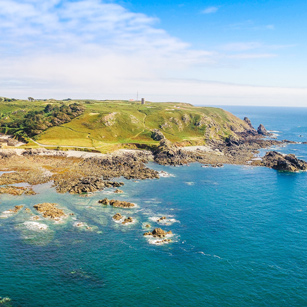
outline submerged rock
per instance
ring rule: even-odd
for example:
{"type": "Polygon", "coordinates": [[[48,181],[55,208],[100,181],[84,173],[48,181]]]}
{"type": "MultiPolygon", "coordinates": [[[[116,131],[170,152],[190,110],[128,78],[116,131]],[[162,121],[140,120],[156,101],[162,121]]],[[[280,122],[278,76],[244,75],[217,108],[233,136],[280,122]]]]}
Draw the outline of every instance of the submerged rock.
{"type": "Polygon", "coordinates": [[[36,194],[32,189],[32,188],[17,187],[13,186],[3,186],[5,187],[0,187],[0,194],[8,194],[16,196],[19,196],[24,194],[27,195],[36,195],[36,194]]]}
{"type": "Polygon", "coordinates": [[[135,204],[129,202],[117,200],[112,199],[112,200],[107,199],[109,198],[105,198],[103,199],[98,201],[98,203],[100,203],[104,205],[108,205],[119,208],[130,208],[135,207],[135,204]]]}
{"type": "Polygon", "coordinates": [[[165,231],[160,228],[155,228],[152,232],[148,232],[144,233],[144,236],[151,236],[155,237],[164,238],[166,235],[171,234],[172,234],[172,231],[168,231],[168,232],[165,231]]]}
{"type": "Polygon", "coordinates": [[[127,219],[126,217],[122,223],[123,224],[133,223],[133,221],[132,217],[128,217],[127,219]]]}
{"type": "Polygon", "coordinates": [[[7,210],[10,212],[15,213],[17,213],[25,206],[21,205],[16,205],[14,208],[14,209],[7,210]]]}
{"type": "Polygon", "coordinates": [[[118,190],[117,188],[114,192],[114,193],[119,194],[125,193],[121,190],[119,188],[118,190]]]}
{"type": "Polygon", "coordinates": [[[269,151],[263,158],[261,164],[264,166],[272,168],[276,170],[282,171],[295,172],[305,170],[307,170],[307,162],[304,161],[299,159],[293,154],[284,155],[275,151],[269,151]]]}
{"type": "Polygon", "coordinates": [[[43,203],[32,206],[39,212],[42,213],[44,218],[59,219],[65,217],[66,217],[64,211],[58,208],[57,209],[57,204],[53,203],[43,203]]]}

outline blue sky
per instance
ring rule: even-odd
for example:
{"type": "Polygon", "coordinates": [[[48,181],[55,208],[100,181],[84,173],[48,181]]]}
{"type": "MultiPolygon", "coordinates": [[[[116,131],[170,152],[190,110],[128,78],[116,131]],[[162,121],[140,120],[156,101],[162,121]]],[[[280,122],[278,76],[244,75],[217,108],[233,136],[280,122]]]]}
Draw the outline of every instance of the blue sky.
{"type": "Polygon", "coordinates": [[[307,2],[283,0],[277,1],[198,1],[153,1],[127,0],[117,1],[81,0],[75,1],[61,0],[0,0],[0,96],[24,98],[30,96],[46,98],[67,98],[126,99],[135,98],[137,91],[149,101],[181,101],[204,105],[209,104],[271,105],[282,106],[307,106],[307,52],[306,43],[307,21],[306,16],[307,2]]]}

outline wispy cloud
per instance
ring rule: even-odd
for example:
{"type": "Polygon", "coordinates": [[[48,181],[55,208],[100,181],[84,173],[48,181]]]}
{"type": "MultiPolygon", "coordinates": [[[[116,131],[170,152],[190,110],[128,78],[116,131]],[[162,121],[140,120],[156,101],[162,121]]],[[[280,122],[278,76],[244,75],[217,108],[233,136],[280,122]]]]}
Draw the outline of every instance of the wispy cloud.
{"type": "Polygon", "coordinates": [[[257,48],[263,47],[263,44],[258,42],[235,42],[237,43],[232,43],[226,44],[220,47],[222,50],[236,52],[252,50],[259,49],[257,48]]]}
{"type": "Polygon", "coordinates": [[[235,23],[228,25],[228,28],[234,30],[252,30],[256,31],[257,30],[275,30],[275,25],[271,24],[257,24],[252,20],[246,20],[244,21],[235,23]]]}
{"type": "Polygon", "coordinates": [[[270,45],[255,41],[256,42],[236,42],[225,44],[221,46],[218,47],[219,50],[225,51],[231,53],[240,53],[254,50],[253,51],[257,50],[259,52],[263,54],[263,51],[268,51],[285,49],[294,47],[297,45],[270,45]]]}
{"type": "Polygon", "coordinates": [[[259,59],[270,58],[277,57],[277,54],[267,53],[239,53],[241,54],[228,55],[229,58],[236,59],[259,59]]]}
{"type": "Polygon", "coordinates": [[[219,7],[217,6],[211,6],[201,11],[203,12],[200,13],[205,14],[209,14],[216,13],[219,9],[219,7]]]}
{"type": "MultiPolygon", "coordinates": [[[[179,81],[172,78],[188,74],[192,76],[198,75],[205,76],[207,69],[232,61],[238,63],[254,59],[275,56],[259,42],[234,42],[212,51],[196,49],[188,43],[173,36],[157,26],[159,20],[144,14],[131,12],[115,2],[96,0],[80,0],[76,1],[62,0],[1,0],[0,8],[0,95],[12,97],[44,97],[65,98],[69,97],[90,98],[130,98],[138,90],[145,94],[147,99],[164,100],[188,100],[192,102],[204,103],[201,97],[211,98],[215,96],[220,98],[210,102],[223,103],[223,99],[232,95],[236,100],[242,93],[249,92],[253,98],[255,89],[242,91],[242,87],[215,83],[184,80],[179,81]]],[[[219,7],[210,7],[202,12],[207,14],[216,12],[219,7]]]]}

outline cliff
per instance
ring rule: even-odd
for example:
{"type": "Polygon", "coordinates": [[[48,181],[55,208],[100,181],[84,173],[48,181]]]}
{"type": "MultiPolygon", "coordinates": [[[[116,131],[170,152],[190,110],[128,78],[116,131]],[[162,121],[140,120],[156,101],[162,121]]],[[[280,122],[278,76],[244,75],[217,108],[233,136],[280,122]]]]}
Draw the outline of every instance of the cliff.
{"type": "Polygon", "coordinates": [[[38,143],[34,144],[29,138],[31,146],[70,147],[85,147],[103,152],[110,151],[120,148],[155,148],[163,136],[172,142],[181,146],[188,145],[202,145],[212,141],[223,140],[231,136],[236,139],[241,134],[249,133],[252,129],[249,124],[226,111],[218,108],[206,107],[197,107],[184,103],[148,103],[142,106],[139,102],[119,101],[75,100],[63,101],[47,100],[49,101],[40,100],[31,102],[21,101],[3,102],[0,107],[0,125],[3,132],[13,134],[17,137],[21,135],[33,138],[38,143]]]}

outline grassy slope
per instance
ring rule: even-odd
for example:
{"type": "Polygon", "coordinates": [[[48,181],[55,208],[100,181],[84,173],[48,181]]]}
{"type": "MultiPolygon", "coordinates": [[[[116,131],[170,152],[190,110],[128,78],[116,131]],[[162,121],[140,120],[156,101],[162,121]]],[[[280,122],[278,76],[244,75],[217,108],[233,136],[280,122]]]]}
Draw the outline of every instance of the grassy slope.
{"type": "MultiPolygon", "coordinates": [[[[167,138],[174,142],[180,142],[187,141],[191,144],[203,144],[205,135],[212,138],[225,137],[232,133],[231,130],[243,130],[248,128],[246,123],[227,112],[221,109],[208,107],[195,107],[188,104],[172,103],[149,103],[145,105],[140,105],[139,103],[124,101],[76,101],[82,103],[86,109],[84,113],[70,122],[59,126],[50,128],[34,138],[41,144],[56,146],[74,146],[95,148],[103,152],[112,150],[116,148],[123,147],[127,144],[137,144],[156,145],[159,143],[151,138],[151,129],[160,129],[167,138]],[[198,125],[201,120],[202,124],[198,125]]],[[[19,109],[39,109],[44,108],[46,104],[51,102],[31,102],[20,101],[12,103],[0,103],[0,113],[14,112],[19,109]]]]}

